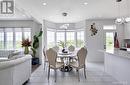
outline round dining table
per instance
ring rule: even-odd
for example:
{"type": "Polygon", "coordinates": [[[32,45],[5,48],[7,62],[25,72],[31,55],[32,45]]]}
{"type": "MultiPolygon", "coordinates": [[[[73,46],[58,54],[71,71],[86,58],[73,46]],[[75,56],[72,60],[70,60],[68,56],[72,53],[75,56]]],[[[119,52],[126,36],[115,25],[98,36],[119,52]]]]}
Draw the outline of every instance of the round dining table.
{"type": "Polygon", "coordinates": [[[76,52],[69,52],[65,53],[61,52],[58,52],[58,58],[60,58],[64,63],[63,68],[62,66],[61,71],[65,72],[69,72],[73,69],[72,68],[69,64],[71,59],[75,58],[76,56],[76,52]]]}

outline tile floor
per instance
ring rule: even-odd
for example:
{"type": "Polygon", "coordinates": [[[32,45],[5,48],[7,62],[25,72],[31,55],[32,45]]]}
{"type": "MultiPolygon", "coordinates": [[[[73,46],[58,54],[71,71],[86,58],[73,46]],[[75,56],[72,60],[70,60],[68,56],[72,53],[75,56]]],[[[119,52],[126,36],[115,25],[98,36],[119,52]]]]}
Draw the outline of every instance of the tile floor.
{"type": "Polygon", "coordinates": [[[43,65],[39,66],[32,74],[30,80],[26,85],[124,85],[114,79],[113,77],[107,74],[102,70],[104,70],[103,68],[103,64],[99,63],[88,63],[87,66],[86,71],[87,75],[87,79],[84,78],[83,71],[81,68],[80,73],[80,82],[78,82],[77,74],[74,68],[73,71],[69,72],[62,72],[58,70],[57,71],[57,81],[55,84],[54,79],[54,72],[55,71],[51,70],[50,79],[48,83],[47,76],[47,69],[45,70],[43,69],[43,65]]]}

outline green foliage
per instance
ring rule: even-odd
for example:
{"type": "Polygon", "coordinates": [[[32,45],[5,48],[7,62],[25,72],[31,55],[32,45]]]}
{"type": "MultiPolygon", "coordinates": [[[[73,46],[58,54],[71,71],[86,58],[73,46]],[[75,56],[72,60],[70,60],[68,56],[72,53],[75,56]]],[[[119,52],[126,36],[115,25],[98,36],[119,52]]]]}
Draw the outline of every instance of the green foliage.
{"type": "Polygon", "coordinates": [[[32,46],[31,50],[33,51],[33,57],[35,57],[36,53],[36,48],[35,50],[32,46]]]}
{"type": "Polygon", "coordinates": [[[39,47],[39,37],[41,37],[43,33],[43,31],[41,29],[40,32],[36,35],[33,36],[33,42],[31,50],[33,51],[33,57],[35,57],[37,50],[39,47]]]}
{"type": "Polygon", "coordinates": [[[65,42],[61,41],[57,43],[59,43],[59,47],[60,45],[63,49],[65,46],[65,42]]]}
{"type": "Polygon", "coordinates": [[[77,47],[83,47],[84,45],[84,41],[82,40],[77,40],[77,47]]]}
{"type": "Polygon", "coordinates": [[[106,36],[106,49],[109,50],[113,49],[113,48],[114,42],[113,44],[114,40],[113,42],[113,37],[108,36],[107,38],[106,36]]]}
{"type": "Polygon", "coordinates": [[[75,45],[75,41],[73,40],[67,40],[66,43],[67,47],[72,46],[70,45],[75,45]]]}

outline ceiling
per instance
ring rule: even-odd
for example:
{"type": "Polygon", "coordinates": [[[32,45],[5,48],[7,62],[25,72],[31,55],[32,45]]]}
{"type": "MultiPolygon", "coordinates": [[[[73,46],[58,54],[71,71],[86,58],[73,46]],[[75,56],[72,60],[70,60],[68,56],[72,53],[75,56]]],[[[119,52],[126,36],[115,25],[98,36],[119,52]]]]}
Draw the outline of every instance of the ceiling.
{"type": "Polygon", "coordinates": [[[116,17],[123,16],[129,16],[130,14],[130,7],[127,6],[130,5],[130,0],[123,0],[120,4],[120,9],[118,7],[119,4],[116,3],[116,0],[15,0],[16,6],[16,7],[21,8],[28,14],[29,14],[35,18],[42,23],[43,19],[57,23],[72,23],[80,21],[87,19],[115,19],[116,17]],[[67,16],[63,16],[62,13],[65,12],[68,14],[67,16]],[[89,3],[86,5],[84,5],[85,2],[89,3]],[[46,5],[43,5],[43,4],[45,1],[46,5]],[[120,14],[119,11],[120,10],[120,14]]]}
{"type": "Polygon", "coordinates": [[[0,14],[0,20],[28,20],[32,19],[32,16],[31,16],[23,11],[24,10],[20,9],[22,10],[15,8],[15,13],[13,14],[0,14]]]}

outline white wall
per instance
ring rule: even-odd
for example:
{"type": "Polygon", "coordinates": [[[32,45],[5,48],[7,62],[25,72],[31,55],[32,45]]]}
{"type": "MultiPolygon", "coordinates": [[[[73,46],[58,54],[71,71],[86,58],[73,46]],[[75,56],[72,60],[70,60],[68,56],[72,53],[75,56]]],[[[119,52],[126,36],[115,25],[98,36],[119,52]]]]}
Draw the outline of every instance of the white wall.
{"type": "Polygon", "coordinates": [[[75,23],[75,28],[80,29],[81,28],[85,28],[86,24],[86,20],[85,20],[83,21],[82,21],[75,23]]]}
{"type": "MultiPolygon", "coordinates": [[[[0,20],[0,27],[25,27],[32,28],[32,33],[31,31],[32,39],[33,41],[33,36],[37,33],[39,32],[42,27],[42,24],[39,23],[33,20],[0,20]]],[[[38,50],[38,54],[35,55],[40,58],[40,63],[43,61],[41,60],[42,54],[42,36],[40,40],[39,38],[40,42],[40,45],[38,50]]]]}
{"type": "MultiPolygon", "coordinates": [[[[104,62],[104,54],[98,51],[100,50],[104,50],[104,35],[103,26],[106,25],[112,25],[116,24],[114,22],[114,20],[110,20],[100,19],[102,20],[98,19],[100,20],[86,20],[86,27],[85,32],[86,36],[85,34],[85,39],[86,45],[88,49],[88,54],[87,61],[90,62],[104,62]],[[91,36],[90,27],[92,23],[96,23],[96,27],[98,30],[98,32],[95,36],[91,36]]],[[[124,32],[123,31],[122,25],[121,25],[117,27],[117,30],[120,43],[122,41],[124,32]]]]}

